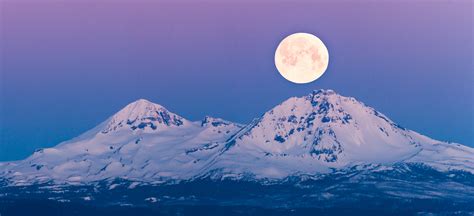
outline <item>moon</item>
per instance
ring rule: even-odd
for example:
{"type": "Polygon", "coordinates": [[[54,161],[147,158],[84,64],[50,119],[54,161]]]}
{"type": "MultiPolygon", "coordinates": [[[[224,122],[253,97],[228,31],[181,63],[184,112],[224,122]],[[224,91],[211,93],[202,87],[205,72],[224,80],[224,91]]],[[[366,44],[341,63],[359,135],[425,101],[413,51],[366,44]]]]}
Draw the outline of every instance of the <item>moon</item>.
{"type": "Polygon", "coordinates": [[[329,60],[329,56],[328,49],[320,39],[314,35],[307,33],[295,33],[288,36],[281,41],[275,52],[275,65],[281,75],[286,79],[292,82],[300,84],[308,83],[314,81],[323,75],[328,66],[329,60]]]}

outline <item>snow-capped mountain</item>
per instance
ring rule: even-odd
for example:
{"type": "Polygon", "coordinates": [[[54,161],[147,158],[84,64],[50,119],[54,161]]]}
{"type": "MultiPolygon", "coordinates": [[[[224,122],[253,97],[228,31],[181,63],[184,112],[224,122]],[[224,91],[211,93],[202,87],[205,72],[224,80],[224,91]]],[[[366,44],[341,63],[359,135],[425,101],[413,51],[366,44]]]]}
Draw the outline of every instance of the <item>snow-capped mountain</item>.
{"type": "Polygon", "coordinates": [[[437,141],[400,126],[381,113],[352,98],[339,95],[331,90],[317,90],[306,96],[290,98],[245,126],[209,116],[198,122],[193,122],[169,111],[162,106],[142,99],[131,103],[114,115],[93,129],[74,139],[61,143],[55,147],[39,150],[25,160],[0,164],[0,177],[16,184],[43,182],[51,180],[62,182],[89,182],[115,178],[155,182],[170,180],[189,180],[206,177],[217,178],[236,178],[249,177],[255,179],[282,179],[289,176],[308,175],[332,172],[362,165],[371,165],[388,169],[394,165],[417,163],[425,165],[441,171],[458,170],[474,173],[474,149],[463,145],[437,141]]]}
{"type": "Polygon", "coordinates": [[[156,180],[171,178],[190,178],[197,174],[201,165],[199,160],[211,157],[211,151],[238,131],[243,126],[217,118],[207,117],[198,122],[192,122],[167,110],[163,106],[141,99],[130,104],[93,129],[74,139],[61,143],[55,147],[37,150],[34,154],[22,161],[1,164],[1,175],[20,183],[25,182],[39,182],[51,180],[72,182],[93,181],[116,177],[121,178],[156,180]]]}
{"type": "Polygon", "coordinates": [[[101,132],[105,134],[110,132],[115,131],[123,127],[129,128],[133,130],[141,129],[146,131],[155,130],[162,130],[169,127],[174,127],[185,126],[191,123],[180,116],[170,112],[160,105],[152,103],[144,99],[140,99],[128,105],[113,116],[108,120],[105,128],[101,132]]]}
{"type": "Polygon", "coordinates": [[[458,169],[474,172],[474,149],[460,144],[450,144],[432,139],[402,127],[374,109],[365,105],[353,98],[341,96],[330,90],[318,90],[304,97],[296,97],[290,98],[267,112],[257,121],[251,124],[247,130],[228,144],[232,146],[214,162],[213,168],[221,169],[226,173],[250,173],[259,177],[267,177],[282,178],[286,176],[297,174],[311,174],[321,172],[329,172],[334,169],[340,169],[360,164],[373,164],[392,165],[396,163],[422,163],[443,171],[458,169]]]}

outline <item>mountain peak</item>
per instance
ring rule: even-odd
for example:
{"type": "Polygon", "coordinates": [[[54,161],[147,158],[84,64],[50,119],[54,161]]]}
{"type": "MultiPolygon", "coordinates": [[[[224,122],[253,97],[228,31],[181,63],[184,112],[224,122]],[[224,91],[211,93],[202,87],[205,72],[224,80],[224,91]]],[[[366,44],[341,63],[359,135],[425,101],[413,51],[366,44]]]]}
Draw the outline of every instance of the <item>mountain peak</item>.
{"type": "Polygon", "coordinates": [[[146,99],[141,98],[136,100],[135,101],[130,103],[129,105],[139,105],[144,104],[142,105],[151,104],[158,105],[146,99]]]}
{"type": "Polygon", "coordinates": [[[115,115],[122,114],[130,114],[128,115],[138,114],[141,112],[143,112],[148,110],[161,109],[165,109],[166,111],[166,108],[158,104],[152,102],[145,99],[139,99],[135,101],[130,103],[115,115]]]}
{"type": "Polygon", "coordinates": [[[334,90],[330,89],[319,89],[317,90],[313,90],[312,95],[318,95],[316,94],[325,95],[332,95],[336,94],[337,96],[337,94],[334,90]]]}
{"type": "Polygon", "coordinates": [[[238,127],[242,127],[242,125],[235,123],[219,118],[217,118],[209,116],[205,116],[203,120],[201,122],[201,127],[206,127],[210,126],[215,127],[223,126],[234,125],[238,127]]]}
{"type": "Polygon", "coordinates": [[[131,103],[126,106],[110,118],[106,128],[101,132],[105,134],[109,132],[117,130],[125,126],[129,126],[130,129],[134,131],[137,130],[156,130],[160,128],[167,127],[172,127],[184,125],[187,120],[180,116],[173,113],[169,111],[164,107],[158,104],[149,101],[145,99],[139,99],[131,103]]]}
{"type": "Polygon", "coordinates": [[[241,140],[255,146],[251,148],[262,150],[272,155],[286,155],[309,156],[326,163],[345,163],[352,160],[359,161],[393,161],[401,157],[414,152],[419,143],[410,132],[399,126],[382,114],[351,97],[340,96],[334,90],[314,90],[309,96],[290,98],[264,114],[258,123],[242,136],[241,140]],[[373,156],[379,154],[386,154],[391,151],[391,155],[381,159],[373,156]]]}
{"type": "Polygon", "coordinates": [[[340,95],[333,90],[329,89],[321,89],[317,90],[314,90],[307,96],[306,97],[307,100],[311,101],[311,102],[314,106],[316,101],[320,101],[323,100],[328,101],[329,98],[336,98],[340,97],[343,98],[347,98],[345,97],[340,95]]]}

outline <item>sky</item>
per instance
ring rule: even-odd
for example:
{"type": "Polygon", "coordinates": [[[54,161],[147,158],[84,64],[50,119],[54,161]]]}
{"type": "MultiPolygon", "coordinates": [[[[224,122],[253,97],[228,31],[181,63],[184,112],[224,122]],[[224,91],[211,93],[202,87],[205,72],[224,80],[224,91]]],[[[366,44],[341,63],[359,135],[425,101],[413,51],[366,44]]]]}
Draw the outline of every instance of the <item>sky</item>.
{"type": "Polygon", "coordinates": [[[153,1],[24,1],[2,0],[0,4],[0,161],[23,159],[39,148],[50,147],[76,136],[92,128],[134,100],[144,98],[164,106],[171,111],[191,120],[201,120],[206,114],[241,123],[249,122],[289,97],[307,95],[314,89],[332,89],[342,95],[354,97],[388,116],[400,125],[436,139],[474,146],[473,39],[473,3],[469,1],[354,1],[257,2],[222,2],[203,1],[196,3],[181,1],[176,3],[153,1]],[[317,81],[302,85],[291,83],[278,74],[274,64],[274,52],[280,41],[286,36],[296,32],[308,32],[317,36],[328,46],[330,61],[326,73],[317,81]]]}

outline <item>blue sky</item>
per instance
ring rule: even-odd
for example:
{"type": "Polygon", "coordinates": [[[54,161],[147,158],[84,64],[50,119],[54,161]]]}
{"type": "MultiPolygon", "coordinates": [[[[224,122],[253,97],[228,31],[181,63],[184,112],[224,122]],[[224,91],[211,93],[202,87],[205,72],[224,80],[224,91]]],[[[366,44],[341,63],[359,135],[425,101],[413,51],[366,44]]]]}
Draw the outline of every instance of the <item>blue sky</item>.
{"type": "Polygon", "coordinates": [[[144,98],[160,104],[191,120],[201,120],[206,114],[245,124],[290,96],[306,95],[314,89],[330,88],[343,95],[352,96],[385,114],[403,126],[434,138],[474,146],[473,35],[472,2],[384,1],[338,2],[263,3],[155,3],[148,1],[99,2],[94,1],[72,2],[52,1],[43,3],[2,1],[0,18],[0,161],[23,159],[38,148],[53,146],[60,142],[74,137],[98,124],[127,104],[139,98],[144,98]],[[327,45],[330,55],[330,64],[326,73],[317,81],[303,85],[294,84],[285,80],[278,74],[273,61],[274,52],[280,40],[294,32],[307,32],[317,35],[327,45]]]}

